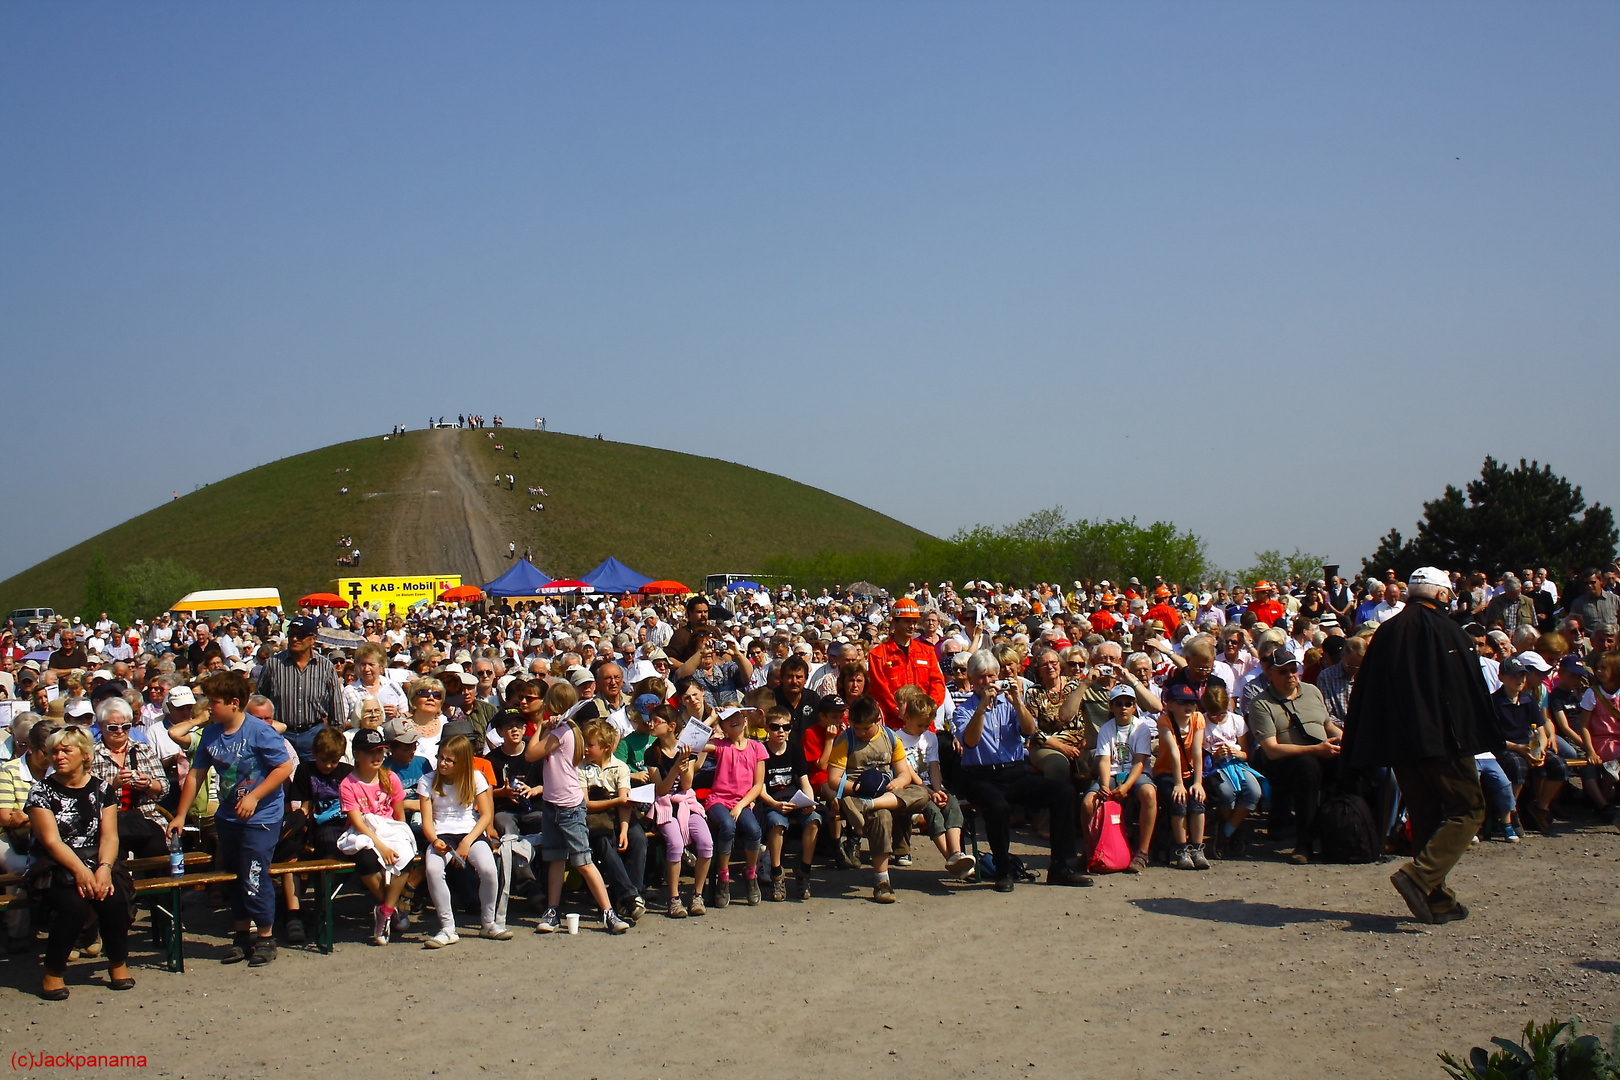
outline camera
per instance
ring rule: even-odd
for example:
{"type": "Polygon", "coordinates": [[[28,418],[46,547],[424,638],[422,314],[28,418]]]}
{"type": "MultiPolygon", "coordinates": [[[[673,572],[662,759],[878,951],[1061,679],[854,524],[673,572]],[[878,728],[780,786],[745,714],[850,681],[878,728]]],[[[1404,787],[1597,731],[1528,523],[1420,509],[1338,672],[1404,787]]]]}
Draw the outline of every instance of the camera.
{"type": "Polygon", "coordinates": [[[1094,673],[1099,677],[1105,678],[1114,676],[1117,673],[1112,665],[1101,665],[1094,669],[1094,673]]]}
{"type": "Polygon", "coordinates": [[[1008,690],[1010,686],[1010,680],[1001,679],[996,681],[995,685],[998,692],[1004,692],[1008,690]]]}

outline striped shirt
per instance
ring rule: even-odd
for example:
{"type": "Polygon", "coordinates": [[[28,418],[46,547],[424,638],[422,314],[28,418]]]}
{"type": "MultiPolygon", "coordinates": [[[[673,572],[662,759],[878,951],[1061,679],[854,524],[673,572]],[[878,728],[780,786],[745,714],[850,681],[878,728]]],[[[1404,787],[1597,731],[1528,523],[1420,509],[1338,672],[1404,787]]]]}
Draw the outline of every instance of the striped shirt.
{"type": "MultiPolygon", "coordinates": [[[[22,810],[36,778],[30,772],[25,755],[0,765],[0,810],[22,810]]],[[[17,827],[5,829],[5,836],[14,851],[20,854],[27,854],[30,847],[31,828],[25,824],[17,827]]]]}
{"type": "Polygon", "coordinates": [[[290,649],[273,655],[263,664],[256,690],[273,702],[275,719],[285,725],[289,733],[301,733],[329,720],[340,727],[344,715],[341,688],[334,666],[325,656],[313,653],[302,670],[294,661],[290,649]]]}

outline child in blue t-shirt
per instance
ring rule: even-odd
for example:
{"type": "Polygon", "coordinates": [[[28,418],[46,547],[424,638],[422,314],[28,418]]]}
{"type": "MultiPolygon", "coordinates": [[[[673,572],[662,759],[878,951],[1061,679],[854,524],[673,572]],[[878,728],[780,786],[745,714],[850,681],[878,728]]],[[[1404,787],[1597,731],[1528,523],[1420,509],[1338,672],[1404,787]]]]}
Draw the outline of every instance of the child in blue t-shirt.
{"type": "Polygon", "coordinates": [[[209,703],[210,722],[203,732],[168,832],[172,836],[180,833],[199,785],[210,769],[218,776],[219,803],[216,815],[218,865],[237,874],[229,892],[235,925],[234,940],[222,960],[226,964],[248,960],[250,966],[262,966],[275,959],[275,890],[269,873],[284,811],[282,787],[295,770],[296,760],[287,753],[285,740],[271,725],[243,711],[253,687],[242,672],[217,672],[201,684],[209,703]],[[249,931],[256,926],[257,938],[249,931]]]}

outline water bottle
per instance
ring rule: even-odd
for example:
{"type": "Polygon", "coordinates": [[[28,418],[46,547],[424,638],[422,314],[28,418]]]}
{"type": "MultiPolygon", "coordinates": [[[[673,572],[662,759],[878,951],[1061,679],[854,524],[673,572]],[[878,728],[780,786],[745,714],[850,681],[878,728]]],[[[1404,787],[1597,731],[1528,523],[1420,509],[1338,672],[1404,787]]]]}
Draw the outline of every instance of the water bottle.
{"type": "Polygon", "coordinates": [[[170,872],[172,876],[182,876],[185,872],[185,861],[182,841],[180,833],[174,831],[168,835],[167,842],[170,864],[170,872]]]}

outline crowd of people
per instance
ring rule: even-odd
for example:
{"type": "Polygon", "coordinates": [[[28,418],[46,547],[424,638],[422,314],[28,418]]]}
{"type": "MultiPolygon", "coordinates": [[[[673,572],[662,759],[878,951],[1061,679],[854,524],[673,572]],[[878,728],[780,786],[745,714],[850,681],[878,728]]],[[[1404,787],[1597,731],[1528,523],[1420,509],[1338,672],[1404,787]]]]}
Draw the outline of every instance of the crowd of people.
{"type": "Polygon", "coordinates": [[[1615,820],[1614,789],[1620,751],[1620,653],[1616,651],[1617,574],[1613,567],[1581,575],[1562,600],[1542,570],[1498,577],[1420,571],[1409,598],[1394,576],[1189,587],[1154,579],[1008,587],[984,581],[910,587],[891,600],[840,590],[747,589],[710,596],[514,600],[396,610],[240,611],[216,620],[166,615],[130,626],[62,620],[0,631],[0,690],[12,704],[9,737],[0,747],[0,863],[32,900],[5,913],[11,950],[27,952],[46,931],[42,995],[61,999],[69,956],[104,950],[114,989],[133,985],[126,961],[134,898],[119,861],[199,847],[238,876],[227,892],[236,929],[224,961],[261,966],[275,960],[278,940],[304,941],[305,882],[269,868],[300,857],[349,858],[373,904],[368,940],[396,943],[433,909],[420,944],[441,949],[459,941],[458,904],[487,939],[508,940],[512,898],[532,900],[537,932],[555,932],[583,916],[620,935],[651,910],[681,920],[731,905],[806,900],[835,873],[869,873],[873,902],[899,900],[893,873],[932,845],[947,877],[1007,892],[1038,876],[1013,849],[1014,829],[1046,852],[1045,884],[1084,888],[1095,871],[1210,870],[1213,861],[1259,854],[1256,813],[1265,816],[1265,842],[1299,865],[1333,854],[1321,811],[1328,799],[1351,794],[1369,808],[1381,849],[1415,856],[1395,880],[1416,915],[1434,923],[1467,916],[1418,853],[1439,821],[1423,775],[1355,744],[1359,728],[1389,728],[1357,688],[1365,661],[1388,673],[1395,636],[1413,638],[1417,607],[1472,647],[1456,693],[1483,727],[1430,753],[1473,761],[1442,778],[1489,812],[1462,841],[1516,843],[1562,818],[1615,820]],[[1097,839],[1103,817],[1122,824],[1128,851],[1111,864],[1097,839]],[[322,626],[352,628],[364,639],[350,650],[319,648],[322,626]]]}

